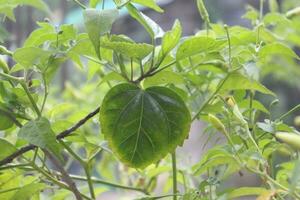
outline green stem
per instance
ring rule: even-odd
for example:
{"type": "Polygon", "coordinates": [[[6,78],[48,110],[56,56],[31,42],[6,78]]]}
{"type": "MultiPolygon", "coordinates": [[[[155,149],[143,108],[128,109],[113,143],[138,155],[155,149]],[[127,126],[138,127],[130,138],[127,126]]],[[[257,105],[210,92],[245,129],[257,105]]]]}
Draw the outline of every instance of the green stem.
{"type": "Polygon", "coordinates": [[[42,105],[41,110],[41,112],[43,112],[45,105],[48,95],[48,88],[46,78],[44,74],[42,74],[42,77],[44,85],[44,96],[42,105]]]}
{"type": "Polygon", "coordinates": [[[260,0],[260,10],[259,17],[259,21],[262,22],[263,18],[264,2],[264,0],[260,0]]]}
{"type": "Polygon", "coordinates": [[[225,29],[228,42],[229,54],[229,66],[231,70],[232,67],[232,54],[231,45],[231,41],[228,27],[229,26],[225,25],[224,26],[225,29]]]}
{"type": "Polygon", "coordinates": [[[27,86],[25,81],[21,81],[20,83],[27,95],[35,111],[39,118],[40,116],[41,118],[41,113],[38,107],[31,94],[27,86]]]}
{"type": "Polygon", "coordinates": [[[280,116],[278,120],[281,121],[282,120],[289,115],[294,112],[298,110],[299,108],[300,110],[300,104],[294,107],[286,113],[280,116]]]}
{"type": "Polygon", "coordinates": [[[177,174],[176,159],[176,150],[171,154],[172,156],[172,164],[173,180],[173,200],[177,200],[177,194],[176,196],[177,192],[177,174]]]}
{"type": "Polygon", "coordinates": [[[73,2],[80,6],[82,9],[87,9],[87,7],[83,4],[80,2],[78,1],[80,0],[73,0],[73,2]]]}
{"type": "Polygon", "coordinates": [[[8,189],[0,190],[0,194],[9,192],[13,191],[18,190],[21,188],[19,187],[15,187],[17,188],[12,188],[8,189]]]}
{"type": "Polygon", "coordinates": [[[85,173],[87,178],[88,185],[90,192],[91,197],[92,199],[96,199],[95,192],[94,193],[93,183],[91,177],[90,169],[91,169],[89,164],[88,162],[84,168],[85,173]]]}
{"type": "Polygon", "coordinates": [[[228,73],[222,81],[218,84],[217,88],[214,92],[203,104],[198,111],[194,116],[192,119],[193,122],[203,110],[209,103],[219,91],[224,84],[226,82],[230,75],[230,73],[228,73]]]}
{"type": "MultiPolygon", "coordinates": [[[[123,189],[136,191],[141,192],[147,195],[149,194],[148,192],[143,189],[134,187],[126,186],[114,183],[109,182],[95,178],[91,177],[91,181],[94,183],[102,184],[105,185],[117,188],[119,188],[123,189]]],[[[76,175],[70,175],[70,177],[76,180],[84,181],[88,181],[86,177],[84,177],[76,175]]]]}
{"type": "Polygon", "coordinates": [[[19,83],[24,79],[21,78],[12,76],[8,74],[0,72],[0,76],[1,76],[6,79],[13,81],[15,81],[19,83]]]}
{"type": "Polygon", "coordinates": [[[64,141],[61,140],[59,141],[62,145],[76,160],[83,166],[87,179],[89,189],[91,198],[93,199],[97,199],[96,198],[93,186],[92,179],[91,181],[90,167],[89,163],[84,161],[81,157],[72,150],[72,148],[67,145],[64,141]]]}

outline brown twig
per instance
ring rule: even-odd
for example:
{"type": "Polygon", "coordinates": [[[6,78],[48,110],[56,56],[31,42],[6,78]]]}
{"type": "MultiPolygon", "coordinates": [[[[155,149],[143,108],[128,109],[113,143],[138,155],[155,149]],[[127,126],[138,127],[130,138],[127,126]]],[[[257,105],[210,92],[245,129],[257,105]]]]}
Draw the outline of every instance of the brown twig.
{"type": "MultiPolygon", "coordinates": [[[[72,127],[64,131],[63,131],[56,136],[56,139],[60,140],[68,136],[73,132],[75,131],[84,124],[90,119],[100,112],[100,107],[97,108],[97,109],[90,113],[84,118],[77,123],[72,127]]],[[[32,145],[28,145],[26,146],[21,148],[7,157],[0,161],[0,166],[10,163],[16,158],[31,150],[33,150],[38,146],[32,145]]]]}
{"type": "Polygon", "coordinates": [[[71,178],[59,161],[59,160],[46,150],[43,150],[45,154],[48,158],[53,164],[61,174],[62,176],[63,181],[68,185],[70,190],[72,191],[75,196],[77,200],[82,200],[82,198],[80,193],[77,188],[75,183],[71,178]]]}

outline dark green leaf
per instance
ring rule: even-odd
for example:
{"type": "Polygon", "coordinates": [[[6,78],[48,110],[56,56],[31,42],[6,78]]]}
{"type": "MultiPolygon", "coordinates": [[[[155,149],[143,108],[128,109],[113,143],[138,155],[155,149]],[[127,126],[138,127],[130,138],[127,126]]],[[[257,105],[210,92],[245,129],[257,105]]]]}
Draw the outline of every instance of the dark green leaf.
{"type": "MultiPolygon", "coordinates": [[[[15,152],[16,150],[15,146],[14,146],[10,143],[7,141],[3,139],[0,139],[0,144],[1,148],[0,155],[0,160],[4,159],[5,158],[15,152]]],[[[1,118],[0,121],[1,123],[1,118]]]]}
{"type": "Polygon", "coordinates": [[[130,166],[136,168],[144,168],[150,164],[162,159],[166,154],[173,151],[177,146],[182,144],[184,140],[187,136],[189,131],[191,120],[189,112],[184,103],[178,95],[170,89],[163,87],[151,87],[143,90],[135,85],[126,83],[118,85],[111,89],[105,97],[101,108],[100,117],[100,121],[103,134],[108,141],[112,149],[122,162],[130,166]]]}

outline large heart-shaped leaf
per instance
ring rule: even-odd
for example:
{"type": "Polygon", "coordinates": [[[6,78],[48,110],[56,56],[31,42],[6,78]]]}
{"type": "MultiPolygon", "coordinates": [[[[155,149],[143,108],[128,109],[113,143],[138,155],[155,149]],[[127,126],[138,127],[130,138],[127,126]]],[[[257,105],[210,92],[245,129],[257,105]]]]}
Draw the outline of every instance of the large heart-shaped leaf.
{"type": "Polygon", "coordinates": [[[172,90],[165,87],[150,87],[144,90],[133,84],[126,83],[115,86],[108,92],[103,101],[100,115],[100,119],[102,131],[110,146],[122,162],[134,168],[143,168],[157,161],[162,158],[168,153],[173,151],[177,146],[182,144],[189,132],[191,120],[190,114],[182,99],[172,90]]]}

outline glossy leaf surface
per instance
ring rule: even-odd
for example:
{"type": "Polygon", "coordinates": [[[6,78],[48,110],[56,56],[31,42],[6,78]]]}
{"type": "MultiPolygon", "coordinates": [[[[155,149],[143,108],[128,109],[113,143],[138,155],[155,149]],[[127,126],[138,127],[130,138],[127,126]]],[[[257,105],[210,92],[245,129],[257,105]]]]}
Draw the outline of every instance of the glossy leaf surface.
{"type": "Polygon", "coordinates": [[[109,143],[112,149],[117,155],[121,161],[130,166],[136,168],[143,168],[161,159],[168,153],[173,151],[177,146],[182,144],[184,140],[187,136],[189,131],[191,120],[189,112],[181,98],[173,91],[164,87],[151,87],[143,90],[135,85],[126,83],[118,85],[111,89],[106,96],[103,101],[100,117],[102,132],[109,143]]]}

